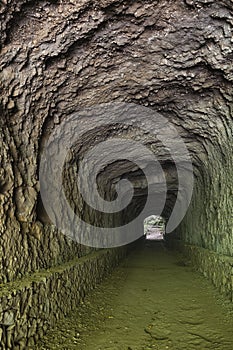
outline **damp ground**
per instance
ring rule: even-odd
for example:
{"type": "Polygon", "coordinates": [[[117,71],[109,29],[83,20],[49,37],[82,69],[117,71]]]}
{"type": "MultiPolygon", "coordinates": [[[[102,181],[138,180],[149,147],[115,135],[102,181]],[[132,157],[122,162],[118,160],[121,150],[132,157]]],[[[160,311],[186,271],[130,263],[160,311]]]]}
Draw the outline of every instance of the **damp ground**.
{"type": "Polygon", "coordinates": [[[38,346],[37,350],[54,349],[67,350],[71,349],[84,350],[147,350],[152,349],[163,350],[167,349],[180,350],[195,349],[202,350],[206,349],[227,350],[233,350],[233,316],[231,304],[218,294],[210,282],[192,268],[180,255],[166,250],[162,242],[148,241],[143,249],[131,253],[125,261],[106,279],[86,296],[85,300],[69,315],[57,323],[56,328],[50,330],[38,346]]]}

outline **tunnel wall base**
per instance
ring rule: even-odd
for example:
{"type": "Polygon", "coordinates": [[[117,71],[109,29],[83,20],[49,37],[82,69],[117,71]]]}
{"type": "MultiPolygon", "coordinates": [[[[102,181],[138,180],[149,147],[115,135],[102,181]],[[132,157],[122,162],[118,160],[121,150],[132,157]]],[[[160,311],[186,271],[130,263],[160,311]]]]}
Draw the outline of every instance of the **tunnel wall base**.
{"type": "Polygon", "coordinates": [[[66,315],[75,308],[83,299],[87,292],[94,288],[126,255],[129,248],[127,247],[118,248],[98,251],[82,258],[78,258],[59,266],[46,270],[35,273],[23,279],[5,284],[0,293],[0,349],[4,350],[9,349],[19,350],[26,349],[31,349],[38,340],[42,338],[48,328],[53,326],[58,319],[66,315]]]}
{"type": "Polygon", "coordinates": [[[217,287],[221,294],[225,295],[233,303],[233,258],[228,256],[222,255],[204,248],[192,245],[186,244],[180,240],[170,239],[167,243],[168,248],[177,250],[183,254],[198,271],[199,271],[213,283],[215,287],[217,287]]]}

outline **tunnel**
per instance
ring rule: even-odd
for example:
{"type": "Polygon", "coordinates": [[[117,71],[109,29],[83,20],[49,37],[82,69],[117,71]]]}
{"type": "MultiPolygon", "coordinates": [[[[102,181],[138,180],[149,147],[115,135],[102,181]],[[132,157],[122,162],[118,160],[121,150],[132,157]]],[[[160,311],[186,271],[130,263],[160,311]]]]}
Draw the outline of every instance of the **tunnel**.
{"type": "Polygon", "coordinates": [[[0,84],[1,88],[0,149],[0,349],[125,349],[129,350],[168,349],[232,349],[233,251],[233,182],[232,177],[233,161],[232,124],[233,102],[232,91],[233,69],[233,4],[231,0],[134,0],[35,0],[1,0],[0,5],[0,84]],[[121,329],[127,340],[117,332],[113,342],[110,331],[100,338],[101,330],[96,331],[97,319],[80,332],[76,329],[66,346],[61,334],[81,317],[85,325],[85,314],[91,318],[96,314],[112,323],[112,329],[118,329],[110,305],[111,293],[98,299],[94,290],[105,295],[104,286],[116,294],[125,288],[123,281],[128,279],[128,290],[118,311],[130,315],[131,311],[126,308],[138,297],[139,313],[132,320],[149,314],[160,298],[161,300],[147,324],[125,326],[121,329]],[[204,332],[198,319],[173,320],[176,314],[175,304],[185,313],[196,298],[186,299],[190,289],[197,293],[198,285],[203,294],[203,304],[198,310],[211,315],[211,304],[214,310],[208,335],[204,332]],[[143,221],[151,215],[163,217],[165,230],[162,241],[145,242],[143,221]],[[173,330],[177,337],[173,341],[169,329],[169,320],[163,322],[163,296],[167,301],[167,318],[181,323],[173,330]],[[85,342],[91,332],[96,336],[96,343],[85,342]],[[211,325],[214,318],[224,333],[216,333],[217,326],[211,325]],[[187,326],[188,337],[182,340],[181,330],[187,326]],[[176,286],[176,276],[180,276],[180,286],[176,286]],[[185,278],[189,278],[191,285],[185,284],[185,278]],[[101,316],[106,306],[107,316],[101,316]],[[93,302],[98,309],[90,309],[93,302]],[[147,300],[151,300],[151,307],[147,306],[147,300]],[[144,336],[136,340],[141,331],[144,336]],[[179,304],[182,298],[187,305],[179,304]],[[135,334],[129,333],[133,327],[135,334]],[[45,342],[47,336],[51,344],[45,342]]]}

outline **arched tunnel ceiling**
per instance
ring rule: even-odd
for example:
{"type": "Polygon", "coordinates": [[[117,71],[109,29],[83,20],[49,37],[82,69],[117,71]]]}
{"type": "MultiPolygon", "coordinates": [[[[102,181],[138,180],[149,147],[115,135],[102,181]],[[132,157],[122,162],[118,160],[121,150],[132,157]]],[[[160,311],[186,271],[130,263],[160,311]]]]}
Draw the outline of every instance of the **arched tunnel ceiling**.
{"type": "MultiPolygon", "coordinates": [[[[157,156],[152,159],[148,158],[144,169],[134,162],[129,160],[131,150],[126,145],[123,149],[123,152],[119,152],[121,156],[117,161],[114,157],[119,155],[117,149],[109,149],[110,161],[99,170],[101,171],[96,171],[98,188],[101,195],[104,199],[110,201],[117,197],[116,187],[120,180],[125,179],[129,180],[134,188],[134,199],[130,206],[130,211],[134,211],[133,216],[137,213],[141,211],[145,204],[146,198],[148,194],[148,180],[145,174],[152,174],[154,165],[153,162],[155,159],[159,161],[165,175],[168,194],[166,209],[163,214],[168,218],[174,205],[176,198],[176,193],[178,189],[178,183],[176,166],[170,153],[156,137],[152,138],[152,134],[148,136],[146,132],[143,134],[142,130],[139,130],[135,127],[127,127],[124,125],[115,125],[110,123],[104,131],[103,128],[91,130],[88,136],[82,138],[73,146],[72,151],[68,159],[67,173],[65,177],[64,183],[68,184],[67,198],[73,198],[72,192],[76,194],[78,190],[74,191],[76,176],[81,163],[84,158],[87,162],[86,153],[101,142],[117,138],[121,143],[127,140],[136,140],[140,139],[141,151],[139,147],[135,161],[140,158],[144,159],[144,153],[143,144],[157,156]],[[73,164],[76,170],[73,170],[73,164]]],[[[161,191],[163,196],[163,188],[164,180],[159,172],[153,181],[156,186],[154,190],[157,194],[161,191]]],[[[95,167],[98,167],[99,159],[97,156],[96,165],[93,158],[89,163],[91,166],[91,172],[95,172],[95,167]]],[[[84,176],[88,178],[88,168],[84,176]]],[[[133,218],[128,217],[124,219],[128,221],[133,218]]]]}
{"type": "MultiPolygon", "coordinates": [[[[231,66],[232,49],[231,2],[195,1],[140,1],[83,1],[78,3],[69,1],[39,1],[35,2],[25,1],[14,2],[2,8],[3,18],[1,36],[2,40],[1,65],[4,69],[2,78],[5,95],[4,104],[11,110],[15,104],[23,123],[30,118],[41,117],[41,125],[49,117],[54,116],[56,122],[62,115],[75,110],[79,107],[117,100],[140,103],[171,114],[173,119],[192,135],[208,138],[211,122],[217,125],[217,117],[221,120],[221,112],[216,112],[217,105],[225,105],[227,100],[231,98],[232,64],[231,66]]],[[[216,127],[215,134],[211,133],[211,139],[218,132],[216,127]]]]}
{"type": "MultiPolygon", "coordinates": [[[[0,57],[2,98],[1,102],[5,127],[3,139],[10,140],[10,151],[14,164],[14,181],[16,188],[25,185],[38,190],[38,163],[40,152],[54,127],[74,112],[83,108],[109,102],[121,101],[142,105],[159,112],[173,123],[186,143],[196,169],[201,168],[208,154],[208,144],[214,145],[220,152],[229,134],[229,125],[232,120],[232,67],[233,51],[232,44],[233,6],[231,1],[193,0],[131,1],[78,1],[4,1],[1,5],[1,50],[0,57]]],[[[112,163],[106,173],[113,183],[119,177],[130,176],[136,184],[138,177],[137,169],[129,167],[128,162],[123,162],[115,169],[112,163]]],[[[139,135],[135,128],[128,130],[117,130],[117,135],[124,133],[133,139],[139,137],[152,148],[157,144],[146,135],[139,135]]],[[[167,177],[171,179],[171,186],[176,183],[176,171],[170,158],[164,161],[167,177]]],[[[99,130],[101,139],[115,136],[113,130],[99,130]]],[[[176,186],[173,186],[168,206],[174,205],[176,186]]],[[[88,147],[88,142],[82,139],[82,148],[88,147]]]]}

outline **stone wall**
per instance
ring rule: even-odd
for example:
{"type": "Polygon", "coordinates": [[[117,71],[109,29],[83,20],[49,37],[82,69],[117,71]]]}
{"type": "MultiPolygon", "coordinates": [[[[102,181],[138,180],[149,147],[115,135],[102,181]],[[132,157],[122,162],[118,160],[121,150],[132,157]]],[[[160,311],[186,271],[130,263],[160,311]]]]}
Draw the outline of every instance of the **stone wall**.
{"type": "MultiPolygon", "coordinates": [[[[228,256],[232,256],[232,113],[233,49],[232,42],[233,28],[232,1],[192,0],[131,1],[121,0],[84,0],[80,2],[69,0],[60,1],[56,0],[5,0],[0,2],[0,90],[0,165],[0,277],[3,309],[2,320],[2,342],[19,342],[19,326],[25,329],[26,339],[21,340],[23,344],[36,333],[46,328],[47,306],[43,305],[43,311],[33,308],[31,317],[26,310],[25,317],[23,303],[30,303],[39,301],[43,293],[50,294],[53,284],[66,283],[67,276],[78,283],[74,288],[79,288],[79,278],[73,270],[61,272],[60,282],[53,273],[31,283],[29,275],[44,276],[42,270],[53,269],[74,259],[87,259],[95,250],[76,243],[61,234],[51,223],[43,208],[40,197],[39,166],[42,150],[51,133],[71,114],[83,108],[113,101],[131,103],[144,106],[165,116],[176,129],[185,142],[193,162],[195,177],[194,196],[189,210],[184,221],[174,235],[186,242],[228,256]],[[35,311],[42,317],[37,320],[35,311]],[[23,281],[27,281],[25,287],[21,288],[23,281]]],[[[85,152],[96,142],[120,135],[133,140],[139,139],[154,152],[164,168],[171,188],[164,212],[166,219],[171,212],[176,198],[177,184],[175,166],[170,152],[149,134],[131,127],[126,130],[121,126],[95,130],[95,119],[90,119],[90,133],[79,140],[76,149],[85,152]]],[[[141,173],[124,161],[109,165],[102,181],[104,187],[107,177],[113,184],[120,178],[128,178],[137,184],[138,198],[145,198],[141,173]]],[[[84,264],[84,274],[93,281],[102,273],[92,259],[96,276],[92,276],[88,266],[84,264]]],[[[144,201],[139,199],[130,208],[135,212],[139,211],[144,201]]],[[[105,220],[96,212],[91,218],[100,223],[105,220]]],[[[82,206],[81,210],[84,216],[89,217],[87,206],[82,206]]],[[[56,313],[59,303],[52,305],[56,313]]],[[[76,195],[72,186],[67,190],[76,195]]],[[[58,293],[53,299],[60,298],[58,293]]],[[[73,289],[76,300],[78,296],[73,289]]]]}
{"type": "Polygon", "coordinates": [[[197,246],[186,244],[181,241],[172,239],[168,241],[168,245],[170,248],[179,250],[192,265],[206,277],[211,281],[218,290],[231,301],[233,302],[233,258],[228,256],[219,254],[215,252],[197,246]]]}
{"type": "Polygon", "coordinates": [[[201,272],[224,294],[233,302],[232,290],[233,282],[233,219],[232,215],[233,211],[233,180],[231,175],[233,172],[233,161],[232,156],[233,152],[232,145],[232,141],[227,140],[223,133],[218,146],[208,145],[208,158],[199,171],[199,176],[195,176],[195,184],[191,204],[184,219],[178,228],[171,234],[167,236],[167,241],[170,246],[177,248],[185,253],[195,267],[201,272]]]}
{"type": "Polygon", "coordinates": [[[13,350],[31,349],[36,342],[44,335],[47,329],[55,324],[56,320],[72,311],[84,297],[88,291],[95,287],[119,262],[126,254],[128,248],[114,248],[116,249],[101,250],[82,258],[77,258],[65,264],[32,274],[29,276],[15,282],[6,283],[1,289],[0,294],[0,350],[13,350]]]}
{"type": "Polygon", "coordinates": [[[232,155],[233,153],[232,140],[227,140],[223,133],[218,147],[208,146],[208,157],[203,165],[199,170],[199,176],[196,176],[192,201],[185,218],[174,234],[186,243],[209,249],[217,253],[233,257],[233,181],[232,177],[233,169],[233,162],[232,155]]]}

